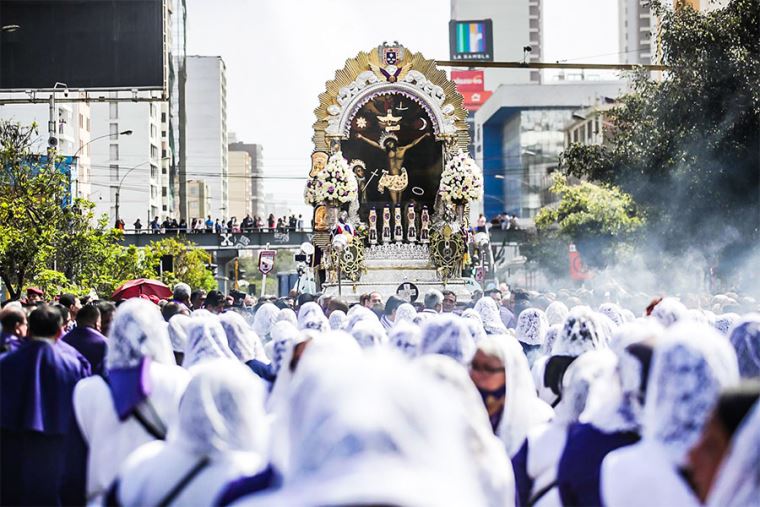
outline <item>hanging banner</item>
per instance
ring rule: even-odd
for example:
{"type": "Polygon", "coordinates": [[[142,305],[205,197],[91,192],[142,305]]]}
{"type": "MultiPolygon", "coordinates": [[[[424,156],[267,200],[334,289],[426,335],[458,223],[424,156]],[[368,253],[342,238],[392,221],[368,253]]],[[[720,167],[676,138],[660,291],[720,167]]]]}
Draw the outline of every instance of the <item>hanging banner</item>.
{"type": "Polygon", "coordinates": [[[569,263],[570,277],[574,280],[582,281],[583,280],[591,279],[593,275],[583,263],[579,253],[576,248],[575,244],[569,244],[569,263]]]}

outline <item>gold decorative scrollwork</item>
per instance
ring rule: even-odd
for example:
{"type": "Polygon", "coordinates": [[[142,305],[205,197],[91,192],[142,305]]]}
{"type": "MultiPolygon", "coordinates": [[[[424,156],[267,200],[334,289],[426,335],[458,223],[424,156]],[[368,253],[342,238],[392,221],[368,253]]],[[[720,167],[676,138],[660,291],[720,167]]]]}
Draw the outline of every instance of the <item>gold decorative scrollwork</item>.
{"type": "Polygon", "coordinates": [[[466,250],[466,244],[464,236],[461,232],[455,233],[447,223],[439,230],[436,229],[431,232],[430,252],[431,260],[437,271],[441,279],[445,281],[460,274],[462,261],[466,250]]]}
{"type": "Polygon", "coordinates": [[[353,282],[358,282],[362,274],[365,270],[364,259],[365,261],[365,248],[362,241],[352,241],[341,254],[332,248],[330,253],[333,266],[336,266],[340,255],[340,271],[341,279],[347,279],[353,282]]]}

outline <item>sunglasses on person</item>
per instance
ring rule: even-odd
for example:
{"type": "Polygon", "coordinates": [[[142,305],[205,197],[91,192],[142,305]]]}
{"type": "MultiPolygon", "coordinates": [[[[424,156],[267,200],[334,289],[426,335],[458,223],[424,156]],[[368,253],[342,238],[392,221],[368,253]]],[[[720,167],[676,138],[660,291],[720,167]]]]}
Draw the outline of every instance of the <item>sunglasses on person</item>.
{"type": "Polygon", "coordinates": [[[502,366],[498,367],[494,367],[483,363],[475,362],[470,363],[470,370],[476,372],[491,375],[504,372],[504,367],[502,366]]]}

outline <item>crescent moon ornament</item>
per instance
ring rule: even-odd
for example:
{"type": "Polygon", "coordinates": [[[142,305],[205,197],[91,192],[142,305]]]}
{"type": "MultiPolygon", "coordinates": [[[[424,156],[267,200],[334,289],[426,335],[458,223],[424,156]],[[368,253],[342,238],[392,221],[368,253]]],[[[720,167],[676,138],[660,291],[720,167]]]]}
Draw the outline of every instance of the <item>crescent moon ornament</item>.
{"type": "Polygon", "coordinates": [[[428,125],[427,119],[423,117],[419,118],[422,120],[423,124],[422,128],[417,129],[421,131],[426,129],[428,125]]]}

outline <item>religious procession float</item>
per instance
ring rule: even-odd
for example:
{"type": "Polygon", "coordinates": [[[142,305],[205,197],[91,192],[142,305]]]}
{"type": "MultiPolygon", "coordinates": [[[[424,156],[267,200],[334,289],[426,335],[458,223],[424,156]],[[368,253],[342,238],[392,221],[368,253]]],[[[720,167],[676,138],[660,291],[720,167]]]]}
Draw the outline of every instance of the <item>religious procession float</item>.
{"type": "Polygon", "coordinates": [[[316,111],[310,172],[305,191],[305,201],[314,207],[315,247],[314,263],[324,292],[355,302],[363,292],[378,291],[385,297],[396,293],[412,301],[431,288],[453,290],[460,300],[469,300],[471,287],[462,276],[462,268],[468,258],[469,202],[481,199],[482,187],[481,171],[467,153],[469,136],[463,99],[445,73],[419,53],[412,53],[400,44],[385,44],[348,60],[319,97],[320,104],[316,111]]]}

